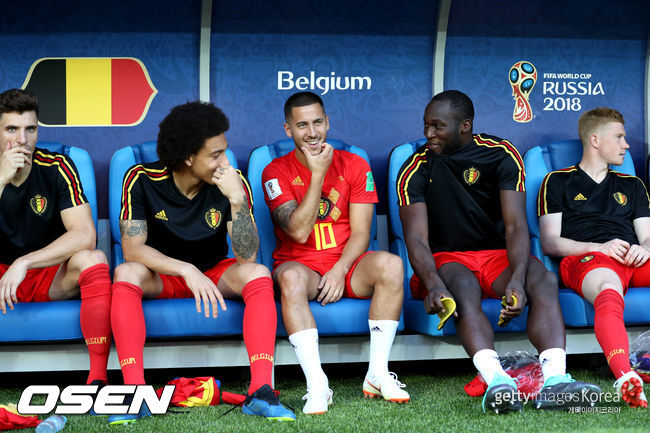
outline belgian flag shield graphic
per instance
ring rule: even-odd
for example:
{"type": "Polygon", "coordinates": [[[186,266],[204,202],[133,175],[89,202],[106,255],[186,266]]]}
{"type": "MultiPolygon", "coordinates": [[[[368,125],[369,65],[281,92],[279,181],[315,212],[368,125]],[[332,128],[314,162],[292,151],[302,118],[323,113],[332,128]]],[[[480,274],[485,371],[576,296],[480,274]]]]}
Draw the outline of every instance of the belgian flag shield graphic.
{"type": "Polygon", "coordinates": [[[131,126],[139,124],[144,118],[157,91],[152,82],[145,66],[140,60],[133,58],[42,58],[33,63],[22,88],[35,93],[39,99],[39,123],[46,126],[131,126]]]}

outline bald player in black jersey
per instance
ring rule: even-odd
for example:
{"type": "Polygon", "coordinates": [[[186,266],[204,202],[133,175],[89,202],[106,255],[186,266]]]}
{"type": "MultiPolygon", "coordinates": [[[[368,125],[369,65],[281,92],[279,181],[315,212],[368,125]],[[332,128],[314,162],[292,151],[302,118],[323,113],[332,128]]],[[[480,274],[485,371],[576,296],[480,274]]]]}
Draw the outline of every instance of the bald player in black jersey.
{"type": "Polygon", "coordinates": [[[625,304],[624,299],[628,286],[647,287],[650,282],[650,203],[645,185],[639,178],[609,169],[608,164],[621,165],[629,146],[625,139],[624,118],[618,111],[607,107],[601,107],[583,113],[577,123],[583,150],[582,160],[576,165],[549,173],[542,182],[538,197],[538,212],[542,245],[544,253],[556,257],[564,257],[560,263],[560,277],[566,285],[594,305],[594,332],[603,350],[610,368],[617,380],[614,385],[621,398],[632,407],[647,407],[642,380],[631,368],[629,356],[629,342],[623,318],[625,304]]]}
{"type": "Polygon", "coordinates": [[[67,156],[36,148],[38,137],[38,100],[34,94],[20,89],[11,89],[0,94],[0,309],[3,314],[10,314],[17,302],[42,302],[75,298],[81,294],[82,301],[80,315],[81,327],[90,355],[90,370],[87,383],[106,383],[106,365],[110,348],[110,332],[109,315],[111,282],[107,260],[103,252],[95,250],[96,232],[90,208],[74,164],[67,156]]]}
{"type": "MultiPolygon", "coordinates": [[[[281,405],[271,387],[277,318],[270,270],[255,262],[259,241],[252,215],[250,187],[242,175],[229,164],[226,154],[227,142],[224,133],[229,129],[229,121],[222,111],[211,103],[191,102],[173,108],[161,123],[157,143],[158,162],[132,166],[124,176],[120,220],[121,239],[125,262],[115,269],[111,315],[112,328],[125,384],[144,384],[143,354],[146,332],[141,300],[143,296],[149,298],[196,298],[196,312],[217,318],[219,308],[226,309],[224,298],[244,299],[245,304],[243,334],[250,361],[251,379],[247,399],[241,408],[245,414],[262,416],[268,419],[294,421],[294,413],[281,405]],[[226,234],[230,235],[235,259],[226,258],[228,250],[226,234]]],[[[109,418],[109,424],[125,424],[151,414],[144,404],[138,415],[114,415],[109,418]]]]}
{"type": "Polygon", "coordinates": [[[423,299],[427,313],[436,314],[443,310],[443,298],[453,299],[457,305],[456,329],[464,347],[488,385],[482,407],[499,413],[521,409],[522,405],[516,382],[503,371],[494,347],[494,332],[480,305],[483,297],[503,298],[506,305],[501,312],[502,320],[507,321],[519,315],[525,305],[529,304],[527,329],[530,340],[539,351],[545,383],[535,403],[536,408],[557,408],[580,405],[583,389],[590,395],[601,392],[598,387],[573,380],[565,371],[565,331],[559,303],[556,278],[536,259],[530,256],[530,246],[525,207],[524,167],[520,154],[510,142],[494,136],[472,133],[474,111],[472,101],[460,91],[450,90],[436,95],[427,106],[424,115],[424,133],[428,142],[408,158],[400,171],[397,184],[401,220],[410,261],[415,273],[411,286],[414,297],[423,299]],[[557,396],[573,395],[571,403],[557,396]]]}

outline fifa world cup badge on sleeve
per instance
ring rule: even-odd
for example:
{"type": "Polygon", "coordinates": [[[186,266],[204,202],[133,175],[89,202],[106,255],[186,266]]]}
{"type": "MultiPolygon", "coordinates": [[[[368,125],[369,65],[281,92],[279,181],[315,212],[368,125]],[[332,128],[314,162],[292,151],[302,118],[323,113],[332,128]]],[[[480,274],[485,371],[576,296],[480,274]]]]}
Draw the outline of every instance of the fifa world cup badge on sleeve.
{"type": "Polygon", "coordinates": [[[366,191],[369,192],[374,190],[374,179],[371,171],[368,171],[366,174],[366,191]]]}
{"type": "Polygon", "coordinates": [[[281,195],[282,193],[277,177],[264,183],[264,186],[269,200],[272,200],[281,195]]]}

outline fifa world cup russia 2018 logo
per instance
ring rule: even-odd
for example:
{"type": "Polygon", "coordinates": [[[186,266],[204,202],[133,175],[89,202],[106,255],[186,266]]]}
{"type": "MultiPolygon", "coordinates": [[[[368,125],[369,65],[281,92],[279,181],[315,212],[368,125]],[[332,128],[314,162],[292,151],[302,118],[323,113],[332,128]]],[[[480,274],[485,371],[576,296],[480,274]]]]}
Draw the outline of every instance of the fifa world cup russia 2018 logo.
{"type": "Polygon", "coordinates": [[[527,61],[519,61],[510,68],[509,75],[509,79],[513,92],[513,98],[515,101],[515,105],[513,113],[513,120],[520,123],[526,123],[532,120],[533,116],[532,110],[529,101],[529,95],[535,85],[537,78],[537,71],[533,64],[527,61]]]}

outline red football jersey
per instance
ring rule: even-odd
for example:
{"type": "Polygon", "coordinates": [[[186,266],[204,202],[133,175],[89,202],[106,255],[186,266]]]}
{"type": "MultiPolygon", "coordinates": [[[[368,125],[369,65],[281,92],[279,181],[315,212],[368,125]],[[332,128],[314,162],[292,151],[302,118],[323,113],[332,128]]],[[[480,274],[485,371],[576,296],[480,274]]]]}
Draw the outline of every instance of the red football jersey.
{"type": "MultiPolygon", "coordinates": [[[[294,241],[275,223],[274,227],[277,243],[273,256],[275,260],[275,267],[287,261],[297,261],[311,267],[309,263],[331,263],[330,267],[339,259],[350,235],[349,203],[378,203],[374,180],[368,162],[356,154],[335,149],[332,162],[327,172],[322,189],[318,215],[314,228],[307,241],[303,245],[294,241]]],[[[262,178],[265,194],[265,200],[272,213],[280,205],[292,200],[302,202],[311,179],[311,173],[308,168],[301,164],[296,157],[295,150],[288,154],[275,159],[265,168],[262,178]]]]}

